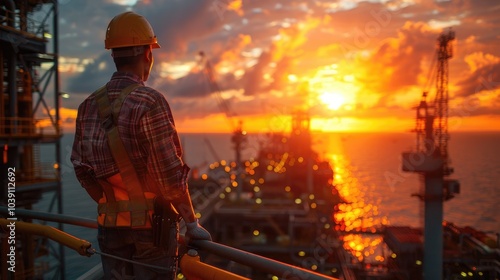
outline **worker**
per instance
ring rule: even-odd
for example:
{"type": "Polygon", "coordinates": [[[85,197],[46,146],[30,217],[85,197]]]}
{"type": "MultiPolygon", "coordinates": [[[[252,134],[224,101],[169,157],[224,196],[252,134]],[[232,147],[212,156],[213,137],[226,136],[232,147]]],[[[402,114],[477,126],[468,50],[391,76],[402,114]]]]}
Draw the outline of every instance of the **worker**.
{"type": "Polygon", "coordinates": [[[93,200],[98,203],[98,241],[101,252],[132,261],[123,261],[113,257],[101,256],[105,279],[172,279],[176,278],[177,258],[177,241],[180,217],[184,220],[186,227],[186,239],[211,240],[210,233],[200,225],[194,211],[187,184],[189,168],[181,158],[182,150],[170,108],[164,96],[156,90],[144,84],[150,75],[153,63],[153,49],[161,48],[150,24],[143,16],[133,12],[126,12],[113,17],[106,30],[105,48],[110,50],[117,70],[107,84],[86,98],[78,108],[75,136],[71,158],[77,178],[93,200]]]}

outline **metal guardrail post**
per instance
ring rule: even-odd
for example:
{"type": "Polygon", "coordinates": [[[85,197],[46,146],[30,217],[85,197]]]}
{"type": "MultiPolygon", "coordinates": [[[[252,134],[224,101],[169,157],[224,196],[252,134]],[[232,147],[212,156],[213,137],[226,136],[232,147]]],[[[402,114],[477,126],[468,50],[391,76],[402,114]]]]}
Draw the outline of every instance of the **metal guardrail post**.
{"type": "Polygon", "coordinates": [[[257,270],[275,275],[281,279],[308,280],[339,280],[334,278],[301,268],[261,256],[227,246],[206,240],[191,240],[190,245],[216,255],[239,263],[253,268],[257,270]]]}

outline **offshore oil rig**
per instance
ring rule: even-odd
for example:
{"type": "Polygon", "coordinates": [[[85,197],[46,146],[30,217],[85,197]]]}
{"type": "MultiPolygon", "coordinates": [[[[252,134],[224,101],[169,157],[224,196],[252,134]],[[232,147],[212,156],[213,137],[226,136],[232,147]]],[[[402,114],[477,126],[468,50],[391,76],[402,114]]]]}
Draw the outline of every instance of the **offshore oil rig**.
{"type": "MultiPolygon", "coordinates": [[[[59,111],[60,105],[58,63],[58,1],[40,0],[1,0],[0,5],[0,134],[0,143],[2,150],[1,175],[2,181],[1,204],[9,208],[9,218],[17,220],[16,209],[30,209],[45,194],[53,197],[47,212],[62,213],[60,164],[61,160],[60,147],[61,128],[59,111]],[[53,150],[51,162],[41,162],[41,150],[53,150]]],[[[49,248],[43,238],[35,237],[28,234],[16,233],[16,258],[18,277],[34,278],[44,269],[39,265],[35,265],[35,259],[43,255],[51,255],[58,264],[57,269],[62,275],[64,271],[64,247],[49,248]]],[[[7,279],[7,264],[5,254],[1,254],[1,279],[7,279]]],[[[2,252],[12,244],[7,244],[7,238],[2,238],[2,252]]],[[[62,229],[62,223],[58,226],[62,229]]]]}
{"type": "Polygon", "coordinates": [[[492,248],[497,248],[498,244],[484,234],[470,227],[463,228],[443,220],[443,203],[453,198],[460,193],[460,185],[457,180],[447,178],[453,173],[448,148],[449,135],[448,128],[449,106],[449,95],[448,88],[449,70],[448,61],[453,55],[452,41],[455,40],[455,31],[449,30],[438,37],[434,63],[437,62],[437,67],[430,70],[435,76],[435,101],[428,101],[429,90],[424,90],[421,100],[416,109],[416,124],[413,131],[417,137],[415,151],[402,153],[402,171],[417,173],[420,177],[421,185],[420,192],[411,195],[420,199],[423,210],[423,229],[404,227],[387,227],[385,241],[394,253],[391,263],[395,272],[402,272],[396,279],[422,279],[426,280],[447,278],[466,277],[473,279],[495,279],[500,273],[500,253],[492,248]]]}

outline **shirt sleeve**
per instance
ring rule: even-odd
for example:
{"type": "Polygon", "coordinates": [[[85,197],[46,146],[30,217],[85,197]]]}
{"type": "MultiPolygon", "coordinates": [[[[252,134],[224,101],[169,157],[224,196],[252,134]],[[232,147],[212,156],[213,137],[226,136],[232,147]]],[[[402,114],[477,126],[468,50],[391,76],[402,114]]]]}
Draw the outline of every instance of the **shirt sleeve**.
{"type": "Polygon", "coordinates": [[[147,149],[148,153],[147,166],[148,174],[152,176],[164,199],[171,201],[185,194],[187,190],[187,177],[189,169],[183,162],[181,158],[182,151],[170,109],[166,100],[158,93],[159,97],[155,98],[155,102],[152,107],[141,119],[140,123],[142,132],[146,140],[147,149]]]}
{"type": "Polygon", "coordinates": [[[70,158],[74,168],[76,176],[82,186],[90,193],[89,189],[96,188],[100,188],[100,186],[96,179],[94,171],[92,167],[86,162],[85,155],[86,150],[84,146],[84,141],[82,141],[82,135],[81,122],[79,117],[82,116],[82,106],[80,106],[78,112],[78,116],[76,120],[75,136],[73,144],[72,153],[70,158]]]}

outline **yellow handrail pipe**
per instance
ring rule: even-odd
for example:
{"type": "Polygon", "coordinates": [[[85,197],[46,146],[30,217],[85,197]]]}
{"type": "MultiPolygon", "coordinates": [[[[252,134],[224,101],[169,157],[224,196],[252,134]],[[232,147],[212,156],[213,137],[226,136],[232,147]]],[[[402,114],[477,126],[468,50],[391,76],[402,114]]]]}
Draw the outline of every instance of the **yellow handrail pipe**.
{"type": "Polygon", "coordinates": [[[251,280],[241,276],[218,268],[204,263],[200,261],[200,258],[196,250],[190,249],[188,253],[184,254],[180,261],[180,265],[182,273],[190,280],[251,280]]]}
{"type": "Polygon", "coordinates": [[[91,247],[91,243],[85,240],[77,238],[71,235],[50,226],[38,224],[29,223],[20,221],[14,221],[0,218],[0,226],[9,233],[14,231],[14,234],[18,232],[24,233],[28,233],[40,236],[44,236],[78,252],[81,256],[91,256],[86,250],[91,247]]]}

